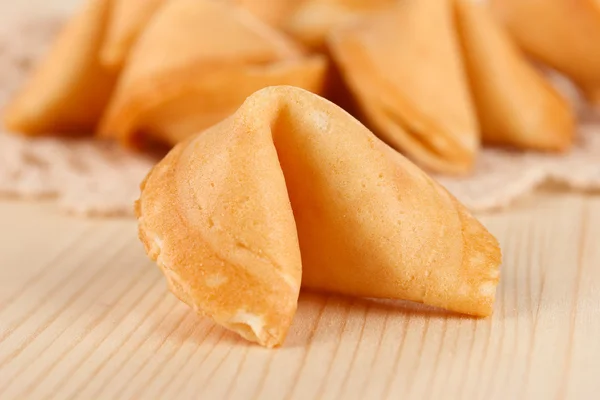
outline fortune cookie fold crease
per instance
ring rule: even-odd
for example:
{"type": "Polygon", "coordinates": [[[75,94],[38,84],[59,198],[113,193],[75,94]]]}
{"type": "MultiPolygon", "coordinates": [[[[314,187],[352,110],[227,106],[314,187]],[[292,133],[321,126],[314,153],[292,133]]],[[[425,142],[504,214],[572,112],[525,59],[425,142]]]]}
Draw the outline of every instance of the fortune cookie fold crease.
{"type": "Polygon", "coordinates": [[[408,160],[382,142],[351,116],[329,101],[299,88],[280,86],[263,89],[251,95],[231,117],[177,145],[146,177],[136,206],[140,237],[150,257],[157,261],[175,295],[199,312],[248,339],[269,347],[282,344],[295,313],[300,286],[347,295],[411,300],[474,316],[487,316],[492,312],[501,256],[497,241],[453,196],[408,160]]]}

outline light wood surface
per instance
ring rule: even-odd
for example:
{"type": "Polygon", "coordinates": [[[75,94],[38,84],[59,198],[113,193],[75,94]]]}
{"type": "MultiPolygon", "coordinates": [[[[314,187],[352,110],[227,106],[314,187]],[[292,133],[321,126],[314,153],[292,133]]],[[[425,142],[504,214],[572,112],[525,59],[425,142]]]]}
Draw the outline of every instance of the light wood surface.
{"type": "Polygon", "coordinates": [[[284,348],[270,351],[248,343],[196,315],[171,295],[157,267],[148,260],[137,238],[134,220],[85,220],[61,216],[53,206],[0,201],[0,399],[74,398],[83,399],[385,399],[563,399],[597,399],[600,393],[600,196],[555,193],[538,195],[507,211],[480,217],[501,242],[505,260],[493,318],[485,320],[475,320],[404,303],[365,300],[307,293],[301,295],[300,307],[284,348]]]}

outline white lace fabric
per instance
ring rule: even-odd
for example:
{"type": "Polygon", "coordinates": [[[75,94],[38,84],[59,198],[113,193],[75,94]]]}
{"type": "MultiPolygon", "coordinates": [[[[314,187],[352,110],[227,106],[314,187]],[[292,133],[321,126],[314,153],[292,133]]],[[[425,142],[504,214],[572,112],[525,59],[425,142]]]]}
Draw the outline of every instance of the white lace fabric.
{"type": "MultiPolygon", "coordinates": [[[[84,216],[131,216],[133,212],[132,204],[139,194],[139,184],[156,161],[150,157],[125,151],[116,145],[91,139],[71,140],[52,137],[33,139],[0,132],[0,196],[27,198],[54,198],[63,211],[84,216]]],[[[600,190],[600,118],[594,117],[588,109],[582,116],[575,145],[568,154],[555,155],[487,148],[482,149],[472,175],[462,178],[435,176],[438,181],[474,212],[506,207],[516,200],[548,182],[557,182],[572,190],[600,190]]],[[[37,17],[17,22],[0,30],[0,110],[14,90],[23,82],[31,66],[47,47],[62,21],[60,17],[37,17]]],[[[553,82],[580,108],[582,107],[572,89],[564,80],[553,78],[553,82]]]]}

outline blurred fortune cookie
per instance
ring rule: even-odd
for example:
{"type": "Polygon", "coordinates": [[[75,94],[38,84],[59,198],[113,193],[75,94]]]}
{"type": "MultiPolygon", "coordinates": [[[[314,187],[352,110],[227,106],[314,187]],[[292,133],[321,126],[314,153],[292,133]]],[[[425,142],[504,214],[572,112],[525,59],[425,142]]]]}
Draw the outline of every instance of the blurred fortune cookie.
{"type": "Polygon", "coordinates": [[[324,95],[363,119],[379,137],[429,171],[446,174],[465,174],[471,172],[482,142],[528,150],[566,151],[573,141],[575,120],[569,105],[520,52],[512,39],[529,55],[570,76],[592,101],[599,102],[600,58],[593,38],[600,38],[600,6],[590,1],[492,0],[492,5],[503,24],[498,24],[481,6],[461,0],[304,0],[300,1],[236,0],[87,0],[81,12],[71,18],[23,87],[6,107],[4,119],[7,130],[26,135],[69,135],[97,133],[98,137],[118,139],[124,146],[142,148],[157,143],[173,145],[231,115],[251,93],[271,85],[293,85],[324,95]],[[328,57],[335,59],[335,67],[328,65],[328,57]]]}
{"type": "Polygon", "coordinates": [[[326,59],[321,56],[307,56],[293,42],[246,11],[213,0],[170,0],[159,10],[138,40],[126,63],[114,95],[101,124],[100,135],[106,137],[117,137],[124,145],[139,145],[145,138],[173,145],[193,134],[212,125],[233,113],[251,93],[263,87],[282,84],[297,86],[317,93],[321,91],[326,70],[326,59]]]}
{"type": "Polygon", "coordinates": [[[490,143],[511,146],[523,149],[563,151],[568,150],[573,140],[575,128],[575,118],[569,104],[524,57],[483,5],[473,3],[467,0],[455,0],[457,25],[469,78],[471,90],[476,107],[483,140],[490,143]]]}
{"type": "Polygon", "coordinates": [[[330,38],[330,43],[332,54],[356,97],[366,121],[381,138],[422,166],[432,171],[451,174],[460,174],[470,171],[479,148],[480,140],[475,111],[470,95],[453,16],[452,2],[448,0],[405,0],[386,12],[334,31],[330,38]]]}
{"type": "Polygon", "coordinates": [[[28,81],[7,106],[5,110],[4,120],[6,128],[11,131],[27,135],[62,134],[92,134],[109,100],[116,81],[116,73],[103,66],[98,55],[102,45],[110,12],[110,0],[90,0],[79,13],[72,18],[62,30],[49,51],[37,66],[28,81]]]}
{"type": "Polygon", "coordinates": [[[173,293],[195,310],[247,339],[268,347],[282,344],[295,314],[300,286],[323,291],[355,296],[411,300],[475,316],[489,316],[492,312],[501,256],[497,241],[454,197],[416,166],[375,137],[371,132],[339,107],[312,93],[293,87],[270,87],[256,92],[229,118],[177,145],[149,174],[141,186],[142,192],[136,206],[140,237],[149,255],[161,268],[173,293]]]}
{"type": "Polygon", "coordinates": [[[518,45],[534,59],[559,71],[571,78],[581,89],[589,101],[600,106],[600,2],[593,0],[491,0],[492,9],[504,24],[518,45]]]}
{"type": "Polygon", "coordinates": [[[106,31],[106,35],[100,53],[100,57],[103,64],[108,67],[115,68],[121,68],[131,49],[134,45],[138,37],[148,23],[158,10],[167,0],[112,0],[112,4],[109,21],[106,31]]]}

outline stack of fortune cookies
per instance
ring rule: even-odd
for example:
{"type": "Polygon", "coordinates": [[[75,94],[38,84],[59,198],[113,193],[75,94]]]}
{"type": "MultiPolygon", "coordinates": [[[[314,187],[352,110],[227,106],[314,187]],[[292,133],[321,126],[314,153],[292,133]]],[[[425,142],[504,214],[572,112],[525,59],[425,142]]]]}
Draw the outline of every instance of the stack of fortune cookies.
{"type": "Polygon", "coordinates": [[[386,12],[336,30],[330,35],[329,42],[333,56],[359,102],[366,123],[385,141],[431,171],[460,174],[471,170],[481,142],[525,149],[560,151],[570,148],[574,129],[574,117],[570,106],[525,59],[500,26],[482,6],[463,0],[404,0],[386,12]]]}
{"type": "Polygon", "coordinates": [[[115,137],[126,143],[136,138],[136,134],[140,133],[173,145],[227,117],[253,92],[264,87],[280,84],[285,84],[304,88],[318,93],[322,86],[327,62],[321,55],[306,56],[296,44],[272,28],[256,19],[247,10],[230,7],[211,0],[175,0],[167,2],[146,28],[129,56],[99,129],[100,135],[115,137]]]}
{"type": "Polygon", "coordinates": [[[146,141],[158,141],[172,146],[188,136],[208,127],[233,113],[250,94],[263,87],[283,84],[297,86],[320,94],[328,66],[326,58],[320,55],[311,55],[286,36],[260,20],[248,10],[222,2],[210,0],[89,0],[83,9],[69,21],[48,53],[35,70],[27,83],[8,106],[5,115],[5,122],[9,130],[27,135],[56,134],[96,134],[100,137],[117,139],[126,146],[140,147],[146,141]]]}
{"type": "Polygon", "coordinates": [[[24,87],[7,107],[4,119],[9,130],[26,135],[61,134],[95,134],[100,138],[115,139],[128,148],[144,149],[157,142],[170,147],[230,116],[250,94],[264,87],[280,85],[298,86],[336,102],[365,123],[378,137],[428,171],[443,174],[469,174],[473,169],[482,145],[550,152],[568,151],[574,139],[575,119],[571,106],[526,58],[525,53],[572,77],[591,101],[597,101],[600,82],[600,55],[586,35],[600,38],[600,7],[591,0],[582,1],[585,10],[569,6],[567,0],[554,0],[547,5],[540,0],[492,0],[497,20],[488,6],[466,0],[278,0],[88,0],[81,12],[72,18],[24,87]]]}

